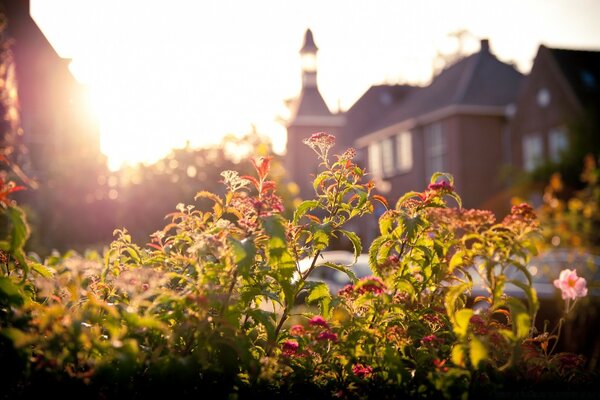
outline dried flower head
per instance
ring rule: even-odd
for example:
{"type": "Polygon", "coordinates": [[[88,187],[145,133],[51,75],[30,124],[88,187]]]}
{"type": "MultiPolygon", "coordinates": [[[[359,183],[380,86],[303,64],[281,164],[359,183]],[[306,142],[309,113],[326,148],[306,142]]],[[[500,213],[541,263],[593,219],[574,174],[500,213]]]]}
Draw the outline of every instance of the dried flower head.
{"type": "Polygon", "coordinates": [[[335,143],[335,138],[333,135],[323,132],[319,132],[317,133],[313,133],[308,139],[304,139],[303,143],[307,145],[315,151],[322,159],[326,159],[328,153],[331,148],[335,143]]]}

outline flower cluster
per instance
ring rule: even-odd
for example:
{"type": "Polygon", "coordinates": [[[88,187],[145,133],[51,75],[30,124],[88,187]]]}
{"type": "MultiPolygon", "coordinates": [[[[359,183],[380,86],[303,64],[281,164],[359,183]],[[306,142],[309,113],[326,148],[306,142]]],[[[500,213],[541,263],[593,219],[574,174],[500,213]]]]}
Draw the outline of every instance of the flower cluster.
{"type": "Polygon", "coordinates": [[[323,160],[327,159],[328,152],[332,148],[335,143],[335,138],[333,135],[323,132],[318,132],[311,135],[308,139],[304,139],[303,143],[307,145],[317,153],[323,160]]]}

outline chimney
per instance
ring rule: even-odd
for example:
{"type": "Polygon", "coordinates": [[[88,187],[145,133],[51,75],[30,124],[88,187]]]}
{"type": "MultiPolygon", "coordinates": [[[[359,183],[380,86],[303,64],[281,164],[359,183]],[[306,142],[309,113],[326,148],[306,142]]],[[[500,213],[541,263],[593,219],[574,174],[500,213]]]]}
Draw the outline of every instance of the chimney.
{"type": "Polygon", "coordinates": [[[490,52],[489,43],[489,39],[481,39],[480,42],[480,52],[485,53],[483,52],[488,53],[490,52]]]}

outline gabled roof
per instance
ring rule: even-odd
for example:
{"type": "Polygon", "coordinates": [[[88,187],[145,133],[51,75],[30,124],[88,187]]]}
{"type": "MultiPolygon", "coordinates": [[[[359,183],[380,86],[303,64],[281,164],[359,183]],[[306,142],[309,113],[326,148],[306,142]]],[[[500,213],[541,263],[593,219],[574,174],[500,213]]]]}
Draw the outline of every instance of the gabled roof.
{"type": "Polygon", "coordinates": [[[600,51],[569,50],[565,49],[548,48],[563,74],[572,88],[574,93],[584,106],[593,104],[598,106],[600,99],[600,51]]]}
{"type": "Polygon", "coordinates": [[[345,113],[347,125],[344,128],[344,139],[353,140],[364,133],[370,131],[370,128],[379,123],[380,119],[386,115],[408,96],[412,92],[421,88],[408,85],[384,85],[371,86],[345,113]]]}
{"type": "Polygon", "coordinates": [[[523,75],[512,66],[499,61],[489,50],[487,41],[482,41],[482,48],[479,52],[466,57],[444,70],[434,78],[430,85],[418,90],[413,91],[384,118],[369,131],[372,132],[442,109],[448,106],[460,105],[498,107],[503,107],[514,101],[523,75]]]}

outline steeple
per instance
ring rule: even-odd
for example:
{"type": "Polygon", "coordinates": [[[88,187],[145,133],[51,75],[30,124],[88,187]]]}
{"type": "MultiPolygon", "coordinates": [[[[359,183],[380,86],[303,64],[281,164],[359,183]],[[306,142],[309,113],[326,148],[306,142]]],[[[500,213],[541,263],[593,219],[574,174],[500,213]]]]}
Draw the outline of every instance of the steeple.
{"type": "Polygon", "coordinates": [[[317,70],[317,56],[318,48],[315,44],[312,31],[308,28],[305,33],[304,44],[300,50],[302,70],[302,81],[303,87],[317,87],[317,82],[316,78],[317,70]]]}

